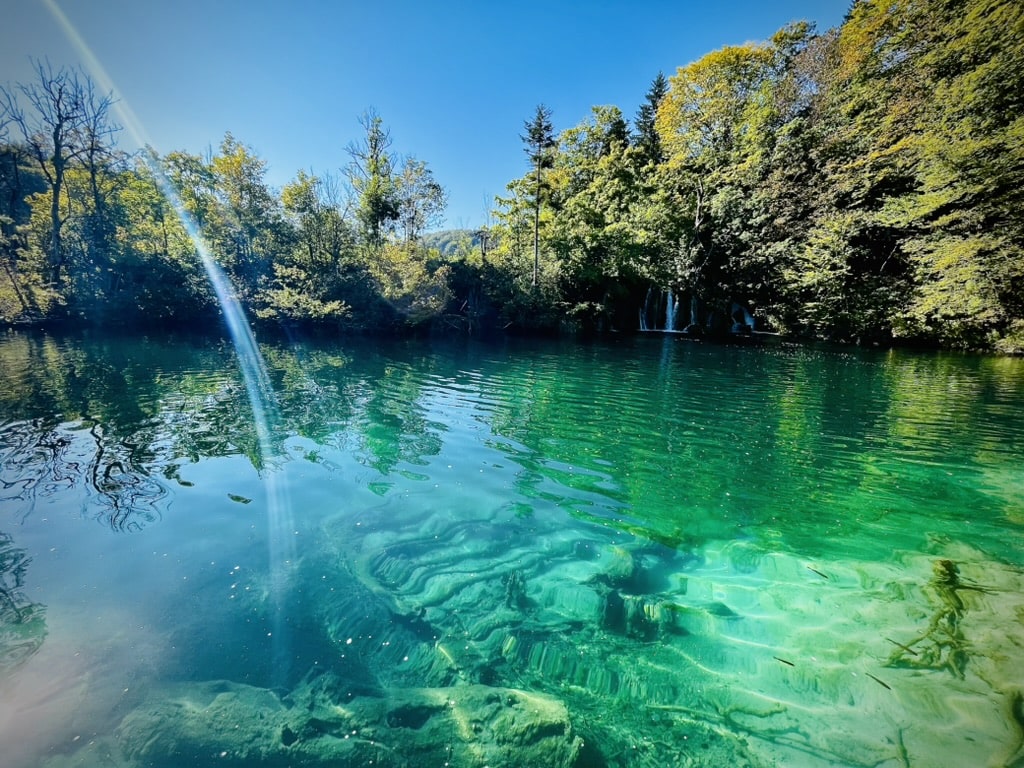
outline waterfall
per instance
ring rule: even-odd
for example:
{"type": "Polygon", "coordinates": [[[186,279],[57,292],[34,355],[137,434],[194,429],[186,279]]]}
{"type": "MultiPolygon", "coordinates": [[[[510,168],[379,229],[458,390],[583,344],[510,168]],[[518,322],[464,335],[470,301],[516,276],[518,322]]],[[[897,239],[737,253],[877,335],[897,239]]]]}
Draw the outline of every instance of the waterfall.
{"type": "Polygon", "coordinates": [[[746,307],[734,301],[731,305],[730,313],[733,323],[731,329],[731,333],[749,334],[754,330],[755,324],[755,319],[749,312],[746,307]]]}
{"type": "Polygon", "coordinates": [[[753,330],[755,326],[755,322],[754,317],[750,314],[746,308],[741,306],[746,324],[750,326],[751,330],[753,330]]]}
{"type": "Polygon", "coordinates": [[[647,321],[651,296],[653,290],[653,286],[649,286],[644,302],[639,311],[640,329],[642,331],[647,331],[651,330],[648,326],[647,321]]]}
{"type": "Polygon", "coordinates": [[[676,316],[678,308],[678,298],[675,297],[671,288],[669,288],[667,293],[665,330],[671,332],[676,330],[675,325],[676,316]]]}
{"type": "MultiPolygon", "coordinates": [[[[655,331],[678,332],[679,313],[682,296],[675,293],[672,288],[661,289],[654,285],[649,285],[643,302],[639,310],[639,329],[644,332],[655,331]]],[[[691,314],[697,310],[692,304],[691,314]]]]}

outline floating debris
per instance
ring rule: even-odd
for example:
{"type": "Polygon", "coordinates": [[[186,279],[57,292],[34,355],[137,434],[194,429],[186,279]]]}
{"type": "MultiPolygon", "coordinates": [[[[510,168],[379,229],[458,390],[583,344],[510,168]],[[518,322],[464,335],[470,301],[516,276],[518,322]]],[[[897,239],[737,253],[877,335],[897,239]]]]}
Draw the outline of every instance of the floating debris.
{"type": "Polygon", "coordinates": [[[872,674],[868,672],[865,672],[866,675],[875,681],[888,690],[892,690],[891,686],[882,680],[872,674]]]}
{"type": "Polygon", "coordinates": [[[890,638],[886,637],[885,639],[896,646],[912,655],[917,656],[919,655],[917,651],[913,650],[910,646],[905,645],[890,638]]]}

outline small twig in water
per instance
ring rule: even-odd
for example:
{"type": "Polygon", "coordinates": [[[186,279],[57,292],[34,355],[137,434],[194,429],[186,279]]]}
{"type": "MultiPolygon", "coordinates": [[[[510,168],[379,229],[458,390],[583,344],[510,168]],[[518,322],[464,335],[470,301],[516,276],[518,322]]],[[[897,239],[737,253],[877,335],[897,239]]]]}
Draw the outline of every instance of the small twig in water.
{"type": "Polygon", "coordinates": [[[914,650],[908,646],[898,642],[890,638],[886,637],[885,639],[889,642],[895,645],[901,649],[915,656],[920,655],[914,650]]]}
{"type": "Polygon", "coordinates": [[[866,675],[875,681],[888,690],[892,690],[891,686],[886,683],[882,680],[870,673],[865,672],[866,675]]]}

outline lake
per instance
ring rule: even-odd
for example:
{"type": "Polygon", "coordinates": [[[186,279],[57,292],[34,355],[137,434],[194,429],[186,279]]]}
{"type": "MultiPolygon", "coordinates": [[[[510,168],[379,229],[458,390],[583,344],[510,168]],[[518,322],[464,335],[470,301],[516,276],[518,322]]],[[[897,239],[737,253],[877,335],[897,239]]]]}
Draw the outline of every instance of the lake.
{"type": "Polygon", "coordinates": [[[772,342],[759,347],[701,344],[671,335],[645,334],[589,342],[434,340],[263,341],[266,382],[254,411],[231,344],[221,338],[65,336],[8,332],[0,336],[0,742],[4,766],[578,766],[1017,766],[1024,755],[1024,360],[980,356],[815,348],[772,342]]]}

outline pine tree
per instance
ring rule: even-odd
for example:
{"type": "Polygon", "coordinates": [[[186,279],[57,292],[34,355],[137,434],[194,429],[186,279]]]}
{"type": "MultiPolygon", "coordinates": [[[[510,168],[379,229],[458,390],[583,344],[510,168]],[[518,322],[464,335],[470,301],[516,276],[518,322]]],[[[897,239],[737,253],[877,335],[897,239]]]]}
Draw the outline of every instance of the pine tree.
{"type": "Polygon", "coordinates": [[[659,72],[646,95],[645,102],[641,105],[635,118],[636,138],[636,146],[640,148],[645,162],[658,163],[662,162],[664,158],[662,146],[655,125],[658,107],[669,90],[668,82],[663,73],[659,72]]]}
{"type": "Polygon", "coordinates": [[[523,122],[527,133],[521,137],[525,145],[525,151],[534,169],[533,205],[534,209],[534,266],[532,284],[536,287],[539,277],[539,225],[544,186],[543,171],[553,166],[553,150],[556,145],[553,130],[551,109],[540,103],[536,108],[534,119],[523,122]]]}

